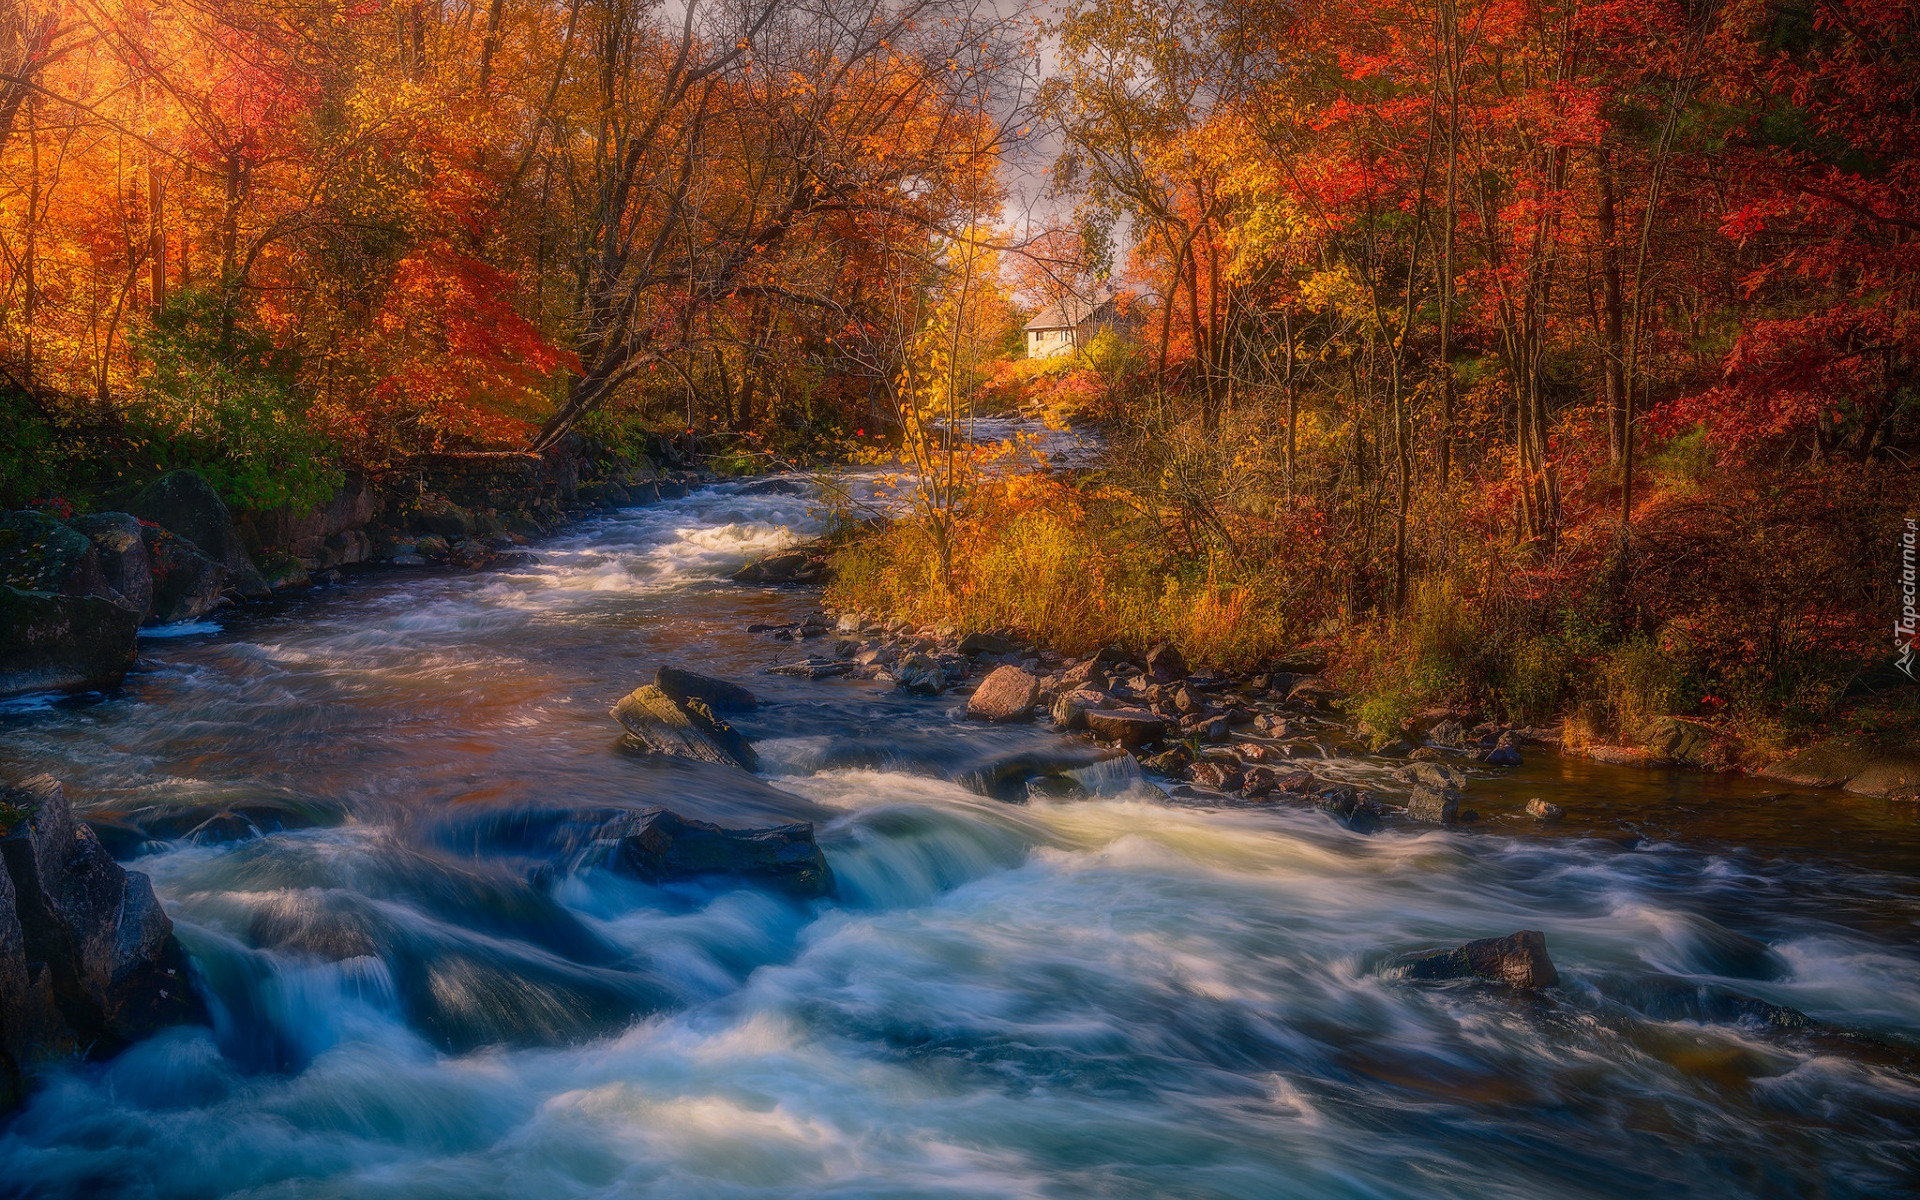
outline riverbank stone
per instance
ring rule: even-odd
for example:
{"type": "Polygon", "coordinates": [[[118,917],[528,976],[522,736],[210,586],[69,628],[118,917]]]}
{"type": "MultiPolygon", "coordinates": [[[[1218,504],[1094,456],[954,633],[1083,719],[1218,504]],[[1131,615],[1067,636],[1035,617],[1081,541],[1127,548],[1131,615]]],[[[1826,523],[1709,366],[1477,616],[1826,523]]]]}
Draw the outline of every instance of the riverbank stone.
{"type": "Polygon", "coordinates": [[[729,577],[736,583],[760,585],[804,585],[826,583],[832,575],[827,555],[818,547],[803,547],[776,552],[740,568],[729,577]]]}
{"type": "Polygon", "coordinates": [[[23,590],[75,597],[106,594],[108,586],[93,542],[83,533],[40,511],[21,510],[0,514],[0,583],[23,590]]]}
{"type": "Polygon", "coordinates": [[[1138,747],[1160,740],[1166,732],[1167,721],[1149,710],[1135,707],[1114,708],[1088,711],[1086,715],[1088,728],[1098,738],[1117,742],[1128,747],[1138,747]]]}
{"type": "Polygon", "coordinates": [[[101,596],[67,596],[0,586],[0,697],[43,691],[87,691],[117,686],[137,659],[140,615],[101,596]]]}
{"type": "Polygon", "coordinates": [[[791,663],[781,664],[765,669],[768,674],[810,679],[831,678],[850,674],[858,665],[850,660],[819,657],[808,657],[791,663]]]}
{"type": "Polygon", "coordinates": [[[1524,930],[1502,937],[1471,941],[1449,950],[1407,957],[1402,960],[1406,978],[1427,981],[1480,978],[1528,989],[1551,987],[1558,985],[1559,975],[1547,952],[1544,934],[1538,931],[1524,930]]]}
{"type": "Polygon", "coordinates": [[[1345,693],[1318,676],[1306,676],[1294,681],[1288,690],[1286,697],[1288,703],[1321,711],[1332,711],[1347,697],[1345,693]]]}
{"type": "Polygon", "coordinates": [[[195,471],[177,470],[165,474],[144,487],[129,507],[130,513],[143,521],[150,522],[193,544],[200,552],[225,568],[228,584],[246,598],[259,598],[271,594],[267,581],[256,568],[226,506],[212,486],[195,471]]]}
{"type": "Polygon", "coordinates": [[[1008,665],[997,668],[984,679],[968,699],[966,714],[974,719],[998,723],[1018,722],[1031,719],[1033,707],[1038,700],[1040,687],[1036,678],[1020,668],[1008,665]]]}
{"type": "Polygon", "coordinates": [[[1920,791],[1920,748],[1883,744],[1862,738],[1837,738],[1818,744],[1760,770],[1761,777],[1810,788],[1840,788],[1863,796],[1912,796],[1920,791]]]}
{"type": "Polygon", "coordinates": [[[196,620],[222,605],[228,577],[228,569],[190,542],[156,525],[143,525],[143,534],[153,573],[153,592],[147,624],[169,624],[196,620]]]}
{"type": "Polygon", "coordinates": [[[1170,683],[1188,677],[1189,667],[1183,655],[1171,644],[1162,642],[1149,649],[1145,657],[1146,669],[1155,683],[1170,683]]]}
{"type": "Polygon", "coordinates": [[[153,588],[153,569],[139,520],[130,514],[109,512],[75,517],[69,524],[89,538],[97,555],[103,580],[116,602],[144,617],[151,607],[153,588]]]}

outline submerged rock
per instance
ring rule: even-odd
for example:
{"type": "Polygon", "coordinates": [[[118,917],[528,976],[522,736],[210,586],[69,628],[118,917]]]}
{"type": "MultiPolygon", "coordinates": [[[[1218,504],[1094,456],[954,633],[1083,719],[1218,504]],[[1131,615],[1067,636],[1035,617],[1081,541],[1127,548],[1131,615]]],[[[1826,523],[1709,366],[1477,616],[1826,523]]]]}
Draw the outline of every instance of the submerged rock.
{"type": "Polygon", "coordinates": [[[1809,1029],[1818,1023],[1798,1009],[1769,1002],[1717,985],[1654,974],[1631,975],[1613,974],[1594,981],[1601,994],[1654,1020],[1750,1024],[1782,1030],[1809,1029]]]}
{"type": "Polygon", "coordinates": [[[102,1055],[170,1025],[203,1020],[206,1016],[191,983],[187,961],[145,874],[122,870],[87,826],[77,821],[57,782],[41,775],[16,788],[0,788],[0,1108],[21,1095],[26,1077],[42,1064],[83,1055],[102,1055]]]}
{"type": "Polygon", "coordinates": [[[1033,707],[1039,696],[1039,680],[1015,666],[1002,666],[987,676],[967,701],[967,716],[976,719],[999,723],[1017,722],[1031,719],[1033,707]]]}
{"type": "Polygon", "coordinates": [[[1328,793],[1319,803],[1320,810],[1339,824],[1355,832],[1369,834],[1376,832],[1380,826],[1381,809],[1366,795],[1348,787],[1328,793]]]}
{"type": "Polygon", "coordinates": [[[767,668],[768,674],[810,679],[819,679],[847,675],[855,669],[857,664],[850,660],[810,657],[798,661],[767,668]]]}
{"type": "Polygon", "coordinates": [[[1543,932],[1524,930],[1504,937],[1471,941],[1446,951],[1407,957],[1401,961],[1407,978],[1426,981],[1472,978],[1488,979],[1522,988],[1540,988],[1556,986],[1559,981],[1558,973],[1547,952],[1543,932]]]}
{"type": "Polygon", "coordinates": [[[601,840],[610,844],[606,864],[615,870],[653,883],[718,875],[765,883],[806,899],[827,896],[835,889],[834,876],[815,839],[812,823],[803,822],[763,828],[728,829],[712,823],[684,818],[664,808],[650,808],[638,814],[617,819],[602,830],[601,840]]]}
{"type": "Polygon", "coordinates": [[[949,684],[946,673],[934,659],[925,654],[916,653],[908,656],[892,670],[896,685],[910,694],[932,697],[941,694],[949,684]]]}
{"type": "Polygon", "coordinates": [[[1554,822],[1564,818],[1565,808],[1541,798],[1535,797],[1528,800],[1525,811],[1528,815],[1541,822],[1554,822]]]}
{"type": "Polygon", "coordinates": [[[750,769],[756,765],[755,755],[744,737],[713,713],[712,708],[698,698],[679,703],[656,685],[646,685],[625,696],[610,712],[632,739],[654,753],[750,769]]]}

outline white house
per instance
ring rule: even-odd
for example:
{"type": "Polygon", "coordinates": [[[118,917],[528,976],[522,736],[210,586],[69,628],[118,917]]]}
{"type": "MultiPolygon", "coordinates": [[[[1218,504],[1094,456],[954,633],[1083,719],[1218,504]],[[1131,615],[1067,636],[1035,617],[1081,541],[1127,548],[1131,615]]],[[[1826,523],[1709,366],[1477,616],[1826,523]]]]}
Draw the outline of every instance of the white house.
{"type": "Polygon", "coordinates": [[[1116,309],[1114,293],[1108,291],[1086,300],[1071,294],[1041,310],[1025,326],[1027,357],[1031,359],[1045,358],[1068,353],[1087,344],[1100,329],[1116,327],[1121,323],[1116,309]]]}

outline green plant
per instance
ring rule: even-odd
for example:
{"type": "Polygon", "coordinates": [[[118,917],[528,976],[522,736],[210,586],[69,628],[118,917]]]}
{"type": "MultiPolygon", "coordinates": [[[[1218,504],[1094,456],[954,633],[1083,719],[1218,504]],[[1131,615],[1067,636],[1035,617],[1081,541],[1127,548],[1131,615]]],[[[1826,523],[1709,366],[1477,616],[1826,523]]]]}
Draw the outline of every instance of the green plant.
{"type": "Polygon", "coordinates": [[[200,471],[230,504],[248,508],[290,507],[307,510],[329,498],[342,481],[336,446],[310,423],[306,404],[293,387],[295,362],[263,333],[225,309],[215,292],[194,288],[175,293],[150,325],[139,330],[133,340],[144,367],[140,391],[128,407],[125,427],[135,449],[157,473],[181,467],[200,471]]]}
{"type": "Polygon", "coordinates": [[[1709,478],[1715,463],[1715,451],[1704,426],[1696,426],[1666,441],[1648,456],[1646,467],[1649,475],[1664,482],[1671,488],[1690,491],[1697,488],[1709,478]]]}
{"type": "Polygon", "coordinates": [[[1557,636],[1544,635],[1520,638],[1508,653],[1499,678],[1499,691],[1510,714],[1536,719],[1554,715],[1568,687],[1573,667],[1567,644],[1557,636]]]}
{"type": "Polygon", "coordinates": [[[1601,674],[1607,708],[1619,731],[1637,730],[1651,717],[1675,712],[1687,707],[1688,673],[1686,665],[1677,655],[1670,653],[1651,635],[1635,634],[1617,645],[1609,655],[1601,674]]]}
{"type": "Polygon", "coordinates": [[[18,508],[55,490],[63,478],[62,459],[54,427],[31,396],[15,388],[0,388],[0,509],[18,508]]]}

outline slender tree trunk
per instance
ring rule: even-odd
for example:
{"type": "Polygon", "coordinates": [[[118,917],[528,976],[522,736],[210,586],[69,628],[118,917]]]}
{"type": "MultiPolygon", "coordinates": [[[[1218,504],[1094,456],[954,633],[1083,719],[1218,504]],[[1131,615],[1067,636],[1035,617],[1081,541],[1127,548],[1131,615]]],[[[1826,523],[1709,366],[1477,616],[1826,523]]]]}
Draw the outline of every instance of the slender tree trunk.
{"type": "Polygon", "coordinates": [[[148,169],[150,287],[152,308],[156,314],[165,307],[167,284],[167,247],[164,222],[165,194],[164,179],[158,166],[150,163],[148,169]]]}
{"type": "Polygon", "coordinates": [[[478,90],[484,94],[491,80],[493,65],[498,49],[504,4],[504,0],[490,0],[478,75],[478,90]]]}
{"type": "Polygon", "coordinates": [[[1626,397],[1621,268],[1617,239],[1616,190],[1610,154],[1603,150],[1599,163],[1599,198],[1596,219],[1600,237],[1603,290],[1602,324],[1603,328],[1605,393],[1610,463],[1620,464],[1624,457],[1626,397]]]}
{"type": "Polygon", "coordinates": [[[30,96],[25,103],[29,144],[29,183],[23,251],[24,294],[23,361],[24,382],[31,388],[34,380],[39,297],[37,263],[37,230],[41,201],[41,177],[36,98],[30,96]]]}
{"type": "Polygon", "coordinates": [[[1283,376],[1286,405],[1286,427],[1285,460],[1287,476],[1287,500],[1293,501],[1296,484],[1296,440],[1298,420],[1298,398],[1295,380],[1295,349],[1294,336],[1291,326],[1291,308],[1282,311],[1286,359],[1283,376]]]}

